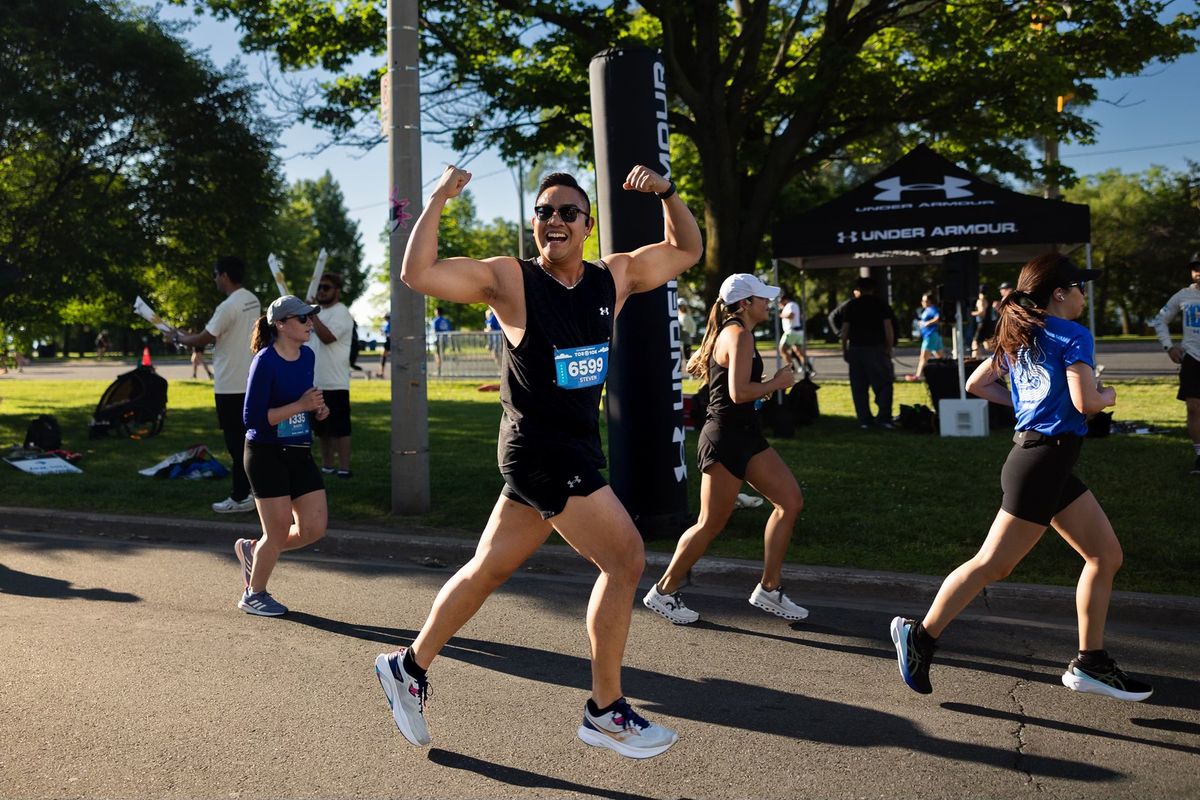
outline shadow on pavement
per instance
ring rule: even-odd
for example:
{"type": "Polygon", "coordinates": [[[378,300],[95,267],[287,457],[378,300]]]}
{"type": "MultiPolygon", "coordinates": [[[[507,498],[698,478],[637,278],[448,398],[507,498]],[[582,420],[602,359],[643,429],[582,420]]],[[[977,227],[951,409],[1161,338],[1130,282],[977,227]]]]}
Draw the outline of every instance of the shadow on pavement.
{"type": "Polygon", "coordinates": [[[10,594],[33,597],[65,599],[76,598],[114,602],[138,602],[142,599],[137,595],[100,588],[76,588],[69,581],[17,571],[0,564],[0,594],[10,594]]]}
{"type": "MultiPolygon", "coordinates": [[[[1149,739],[1101,730],[1071,723],[1000,710],[969,704],[947,702],[940,704],[942,708],[951,711],[995,719],[1010,721],[1019,724],[1034,725],[1078,735],[1093,736],[1145,745],[1200,755],[1200,747],[1149,739]]],[[[1156,722],[1175,722],[1168,720],[1159,720],[1156,722]]],[[[1181,723],[1187,726],[1191,723],[1181,723]]]]}
{"type": "Polygon", "coordinates": [[[515,787],[544,788],[566,792],[580,796],[592,796],[606,798],[613,800],[644,800],[645,796],[585,785],[517,768],[507,766],[436,748],[432,748],[428,754],[428,760],[441,766],[472,772],[487,778],[515,787]]]}
{"type": "MultiPolygon", "coordinates": [[[[645,709],[695,721],[844,747],[892,747],[917,750],[934,756],[1016,770],[1033,775],[1093,782],[1114,780],[1124,776],[1120,772],[1079,761],[1047,757],[1022,755],[1012,750],[955,741],[928,735],[907,718],[878,710],[730,680],[694,680],[627,667],[622,671],[629,684],[637,686],[638,698],[658,698],[641,704],[645,709]]],[[[590,691],[590,662],[586,659],[536,648],[454,636],[443,650],[441,656],[521,678],[590,691]]],[[[408,630],[346,623],[295,611],[282,619],[333,633],[394,646],[409,643],[416,633],[408,630]]]]}

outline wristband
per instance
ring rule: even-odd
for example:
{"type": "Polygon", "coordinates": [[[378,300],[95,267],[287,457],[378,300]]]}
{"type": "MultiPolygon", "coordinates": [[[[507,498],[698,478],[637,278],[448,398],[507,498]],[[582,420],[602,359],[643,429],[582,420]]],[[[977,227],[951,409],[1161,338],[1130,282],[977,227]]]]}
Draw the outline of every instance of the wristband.
{"type": "Polygon", "coordinates": [[[665,200],[675,194],[677,188],[674,181],[670,179],[668,189],[662,193],[656,193],[658,198],[661,200],[665,200]]]}

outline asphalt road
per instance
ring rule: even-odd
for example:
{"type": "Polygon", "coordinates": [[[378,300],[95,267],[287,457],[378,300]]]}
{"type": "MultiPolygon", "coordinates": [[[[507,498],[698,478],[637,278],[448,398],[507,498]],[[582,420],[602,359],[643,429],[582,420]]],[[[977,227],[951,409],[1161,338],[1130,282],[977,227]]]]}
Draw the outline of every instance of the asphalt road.
{"type": "Polygon", "coordinates": [[[234,608],[242,584],[232,549],[0,530],[0,798],[240,798],[311,797],[499,798],[1088,797],[1195,797],[1200,795],[1200,687],[1200,633],[1163,615],[1155,626],[1113,624],[1107,645],[1127,669],[1153,681],[1157,693],[1142,705],[1071,693],[1058,677],[1075,644],[1073,619],[1041,611],[1025,618],[978,613],[960,619],[945,635],[933,669],[934,695],[919,697],[901,684],[886,627],[891,615],[921,610],[827,587],[826,596],[796,597],[813,612],[807,621],[789,624],[751,608],[741,592],[717,584],[688,591],[703,623],[680,629],[638,607],[627,652],[624,686],[635,707],[680,732],[680,743],[663,756],[637,763],[584,745],[574,735],[588,687],[587,641],[583,624],[590,575],[523,572],[512,579],[452,641],[430,672],[432,748],[412,748],[396,731],[372,670],[374,655],[409,642],[450,569],[302,552],[282,560],[271,589],[293,612],[281,619],[252,618],[234,608]]]}
{"type": "MultiPolygon", "coordinates": [[[[1178,367],[1169,360],[1159,344],[1150,341],[1116,344],[1100,344],[1097,361],[1105,366],[1104,376],[1108,381],[1155,377],[1172,377],[1178,375],[1178,367]]],[[[12,372],[0,376],[0,380],[42,379],[47,380],[113,380],[118,375],[133,368],[137,362],[131,359],[79,360],[34,362],[20,373],[12,372]]],[[[817,373],[816,380],[848,380],[848,369],[839,351],[831,349],[810,350],[817,373]]],[[[182,360],[160,360],[155,363],[156,370],[168,380],[192,380],[190,362],[182,360]]],[[[895,367],[898,378],[915,370],[919,353],[916,348],[902,347],[895,350],[895,367]]],[[[369,380],[377,368],[377,359],[369,354],[362,361],[363,371],[354,373],[356,379],[369,380]]],[[[773,374],[774,362],[769,354],[763,349],[769,375],[773,374]]],[[[431,362],[429,374],[434,377],[437,373],[431,362]]],[[[384,378],[391,378],[390,361],[384,378]]]]}

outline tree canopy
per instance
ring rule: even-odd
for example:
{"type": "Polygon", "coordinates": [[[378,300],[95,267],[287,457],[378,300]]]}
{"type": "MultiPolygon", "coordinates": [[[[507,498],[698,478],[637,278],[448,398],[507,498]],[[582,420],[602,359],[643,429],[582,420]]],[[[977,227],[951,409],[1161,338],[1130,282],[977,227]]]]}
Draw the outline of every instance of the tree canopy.
{"type": "MultiPolygon", "coordinates": [[[[1138,73],[1153,59],[1170,60],[1195,48],[1200,15],[1181,13],[1167,20],[1168,3],[1151,0],[1098,0],[1070,4],[1045,0],[696,0],[618,0],[601,4],[591,0],[421,0],[424,128],[460,149],[494,147],[514,161],[536,152],[568,152],[586,162],[591,149],[587,64],[596,52],[615,45],[642,44],[660,48],[666,62],[676,176],[683,198],[702,212],[707,248],[704,270],[709,300],[724,274],[752,270],[765,251],[770,222],[814,201],[804,190],[806,179],[828,163],[880,162],[921,140],[975,171],[990,169],[1028,180],[1069,182],[1069,169],[1039,164],[1028,143],[1045,137],[1088,143],[1096,125],[1086,115],[1099,79],[1138,73]],[[1074,100],[1059,113],[1055,98],[1071,94],[1074,100]]],[[[363,126],[373,117],[385,44],[381,0],[191,0],[240,23],[246,50],[273,52],[284,70],[319,67],[334,74],[301,115],[339,139],[371,145],[380,137],[363,126]],[[363,53],[379,59],[368,72],[351,73],[348,68],[363,53]]]]}
{"type": "Polygon", "coordinates": [[[141,294],[159,305],[160,314],[184,323],[211,309],[216,293],[210,270],[214,257],[227,251],[265,260],[267,236],[278,200],[273,130],[261,119],[252,90],[238,71],[218,70],[185,45],[153,17],[110,0],[10,0],[0,6],[0,257],[10,276],[0,303],[0,316],[8,334],[20,331],[26,340],[64,322],[129,318],[134,296],[141,294]]]}
{"type": "Polygon", "coordinates": [[[349,217],[341,187],[327,170],[319,179],[299,179],[289,189],[275,229],[274,252],[282,260],[290,289],[302,294],[307,286],[320,251],[324,248],[328,255],[324,271],[338,273],[343,277],[342,302],[351,305],[366,289],[368,268],[363,264],[364,250],[357,223],[349,217]]]}

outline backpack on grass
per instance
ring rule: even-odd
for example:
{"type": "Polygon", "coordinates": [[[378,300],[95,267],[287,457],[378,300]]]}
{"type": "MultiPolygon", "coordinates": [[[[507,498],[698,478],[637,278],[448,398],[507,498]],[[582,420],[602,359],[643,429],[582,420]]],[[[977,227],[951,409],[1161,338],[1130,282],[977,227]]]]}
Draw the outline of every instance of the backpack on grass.
{"type": "Polygon", "coordinates": [[[61,449],[62,445],[61,431],[56,418],[51,415],[39,415],[28,424],[24,445],[26,449],[36,448],[43,451],[48,451],[61,449]]]}

